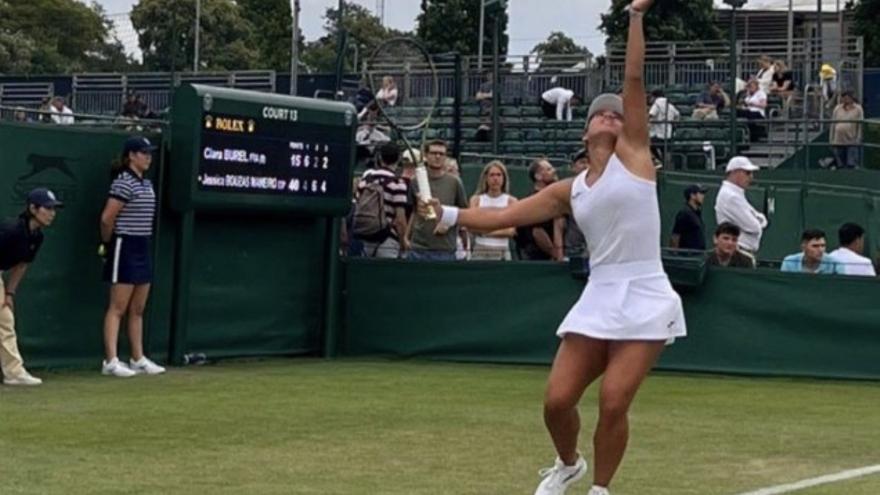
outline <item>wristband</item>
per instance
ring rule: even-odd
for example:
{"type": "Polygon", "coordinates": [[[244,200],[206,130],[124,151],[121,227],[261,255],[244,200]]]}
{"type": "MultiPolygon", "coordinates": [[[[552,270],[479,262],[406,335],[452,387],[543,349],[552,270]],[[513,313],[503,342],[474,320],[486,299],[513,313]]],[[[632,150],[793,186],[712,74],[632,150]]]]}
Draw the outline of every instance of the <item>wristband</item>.
{"type": "Polygon", "coordinates": [[[459,208],[452,206],[442,206],[442,214],[439,223],[439,225],[449,228],[453,227],[457,223],[459,214],[459,208]]]}
{"type": "Polygon", "coordinates": [[[639,10],[634,9],[631,5],[626,8],[629,12],[630,17],[642,17],[644,16],[644,12],[639,10]]]}

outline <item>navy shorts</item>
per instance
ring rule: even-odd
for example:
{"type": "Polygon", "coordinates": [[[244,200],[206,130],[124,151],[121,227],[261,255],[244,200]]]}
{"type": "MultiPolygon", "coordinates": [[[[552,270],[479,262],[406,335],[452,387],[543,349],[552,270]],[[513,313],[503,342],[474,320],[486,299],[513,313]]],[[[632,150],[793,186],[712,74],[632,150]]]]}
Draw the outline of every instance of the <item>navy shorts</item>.
{"type": "Polygon", "coordinates": [[[105,261],[104,270],[104,280],[113,284],[124,284],[139,285],[152,283],[151,237],[145,236],[131,236],[121,235],[113,237],[109,247],[110,251],[105,261]]]}

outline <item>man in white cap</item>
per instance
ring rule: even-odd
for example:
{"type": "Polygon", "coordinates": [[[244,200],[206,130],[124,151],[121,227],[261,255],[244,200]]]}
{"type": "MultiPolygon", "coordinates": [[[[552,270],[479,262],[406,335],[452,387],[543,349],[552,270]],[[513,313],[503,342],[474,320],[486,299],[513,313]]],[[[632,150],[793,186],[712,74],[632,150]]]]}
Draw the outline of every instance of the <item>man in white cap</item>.
{"type": "Polygon", "coordinates": [[[743,251],[754,256],[758,251],[763,230],[768,224],[766,216],[754,208],[748,201],[745,195],[746,191],[752,183],[754,174],[759,168],[746,157],[738,156],[731,159],[726,168],[726,177],[719,191],[715,205],[716,220],[718,224],[729,222],[739,227],[741,231],[739,238],[739,248],[743,251]]]}

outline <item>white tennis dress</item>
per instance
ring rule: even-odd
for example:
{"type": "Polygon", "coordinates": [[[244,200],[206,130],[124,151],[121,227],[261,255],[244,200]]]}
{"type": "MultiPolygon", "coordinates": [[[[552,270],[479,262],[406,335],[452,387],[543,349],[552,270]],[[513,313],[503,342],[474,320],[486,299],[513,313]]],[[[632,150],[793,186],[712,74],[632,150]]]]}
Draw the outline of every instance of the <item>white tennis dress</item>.
{"type": "Polygon", "coordinates": [[[615,153],[610,159],[605,171],[592,187],[586,184],[586,170],[577,176],[572,186],[571,205],[574,218],[584,235],[590,252],[590,273],[588,283],[578,301],[571,309],[559,327],[557,336],[573,333],[606,340],[670,340],[687,334],[681,300],[672,287],[662,267],[660,243],[660,215],[655,183],[638,177],[628,171],[615,153]]]}

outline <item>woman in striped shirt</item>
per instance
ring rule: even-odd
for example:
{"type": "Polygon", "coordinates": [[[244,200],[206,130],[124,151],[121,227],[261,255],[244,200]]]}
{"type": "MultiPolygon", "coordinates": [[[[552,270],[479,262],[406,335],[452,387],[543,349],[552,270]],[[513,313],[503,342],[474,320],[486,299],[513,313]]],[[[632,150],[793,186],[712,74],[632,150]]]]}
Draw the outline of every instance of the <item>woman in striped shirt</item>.
{"type": "Polygon", "coordinates": [[[104,278],[111,284],[109,305],[104,320],[104,335],[105,357],[101,374],[119,377],[128,377],[138,374],[160,374],[166,370],[147,358],[143,351],[143,315],[150,289],[152,278],[152,265],[150,249],[156,206],[156,196],[150,181],[145,175],[151,164],[152,154],[155,148],[148,139],[141,137],[131,137],[125,143],[120,162],[114,165],[114,178],[111,184],[108,198],[101,216],[102,253],[105,257],[104,278]],[[128,336],[131,348],[131,357],[128,365],[118,360],[117,351],[119,329],[124,315],[127,319],[128,336]]]}

